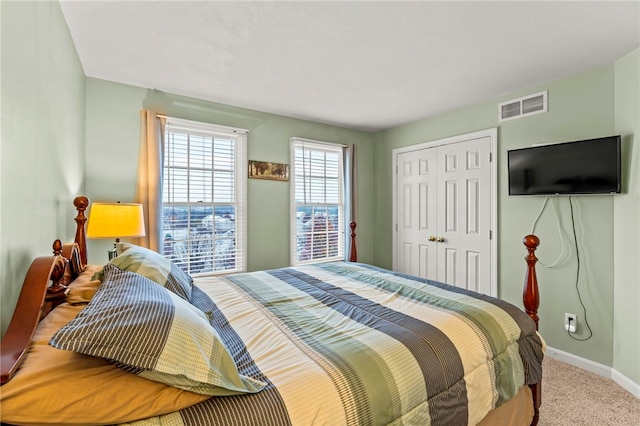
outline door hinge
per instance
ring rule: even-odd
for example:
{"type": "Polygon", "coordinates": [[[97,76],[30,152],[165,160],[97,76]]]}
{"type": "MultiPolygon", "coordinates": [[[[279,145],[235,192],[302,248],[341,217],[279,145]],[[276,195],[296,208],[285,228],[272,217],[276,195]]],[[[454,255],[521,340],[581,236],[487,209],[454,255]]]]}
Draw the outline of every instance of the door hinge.
{"type": "Polygon", "coordinates": [[[489,239],[492,240],[492,230],[489,230],[489,239]]]}
{"type": "Polygon", "coordinates": [[[492,162],[492,156],[493,158],[491,151],[489,154],[489,161],[492,162]]]}
{"type": "Polygon", "coordinates": [[[398,225],[396,222],[395,226],[395,230],[397,233],[398,229],[398,225]]]}

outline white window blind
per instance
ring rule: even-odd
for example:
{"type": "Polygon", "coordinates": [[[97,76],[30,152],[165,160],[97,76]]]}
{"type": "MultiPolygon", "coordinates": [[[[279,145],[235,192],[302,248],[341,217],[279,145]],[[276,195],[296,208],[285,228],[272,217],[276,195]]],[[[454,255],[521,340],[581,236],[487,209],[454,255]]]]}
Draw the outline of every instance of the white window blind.
{"type": "Polygon", "coordinates": [[[293,164],[291,173],[292,179],[291,189],[292,193],[292,229],[291,256],[293,265],[344,259],[345,206],[343,157],[344,146],[307,140],[299,138],[291,138],[293,164]]]}
{"type": "Polygon", "coordinates": [[[163,177],[163,254],[191,274],[239,272],[246,270],[246,130],[237,129],[172,118],[167,118],[165,130],[163,177]]]}

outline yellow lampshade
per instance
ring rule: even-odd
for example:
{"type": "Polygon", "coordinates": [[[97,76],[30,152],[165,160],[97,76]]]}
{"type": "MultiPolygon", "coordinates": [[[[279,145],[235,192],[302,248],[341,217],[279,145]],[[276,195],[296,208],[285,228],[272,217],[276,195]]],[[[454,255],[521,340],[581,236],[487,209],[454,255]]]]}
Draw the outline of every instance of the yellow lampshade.
{"type": "Polygon", "coordinates": [[[141,237],[146,235],[142,204],[128,203],[93,203],[89,214],[87,230],[87,238],[108,238],[141,237]]]}

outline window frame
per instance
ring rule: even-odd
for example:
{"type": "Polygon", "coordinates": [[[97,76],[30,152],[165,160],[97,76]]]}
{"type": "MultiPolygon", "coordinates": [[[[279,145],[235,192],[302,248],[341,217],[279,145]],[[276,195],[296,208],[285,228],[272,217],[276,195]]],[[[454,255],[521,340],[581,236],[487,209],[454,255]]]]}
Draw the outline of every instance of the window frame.
{"type": "MultiPolygon", "coordinates": [[[[212,211],[213,229],[211,240],[215,245],[215,241],[226,239],[215,237],[215,211],[216,205],[234,205],[234,267],[229,269],[215,270],[215,264],[212,271],[197,272],[191,271],[191,260],[185,271],[194,276],[219,275],[237,272],[245,272],[247,267],[247,174],[248,170],[247,159],[247,130],[171,117],[167,117],[163,137],[163,156],[161,168],[162,174],[161,190],[162,194],[160,202],[162,207],[160,217],[162,221],[162,241],[160,247],[162,254],[168,258],[175,261],[172,256],[165,253],[165,242],[166,234],[164,226],[164,211],[166,206],[184,207],[188,209],[192,206],[205,207],[211,207],[212,211]],[[178,132],[192,136],[203,136],[212,138],[210,167],[204,168],[195,166],[191,167],[187,159],[187,166],[173,167],[174,171],[179,168],[187,172],[194,169],[210,170],[212,187],[216,169],[213,154],[213,145],[217,137],[227,140],[231,140],[234,148],[233,153],[233,182],[232,201],[217,202],[212,189],[211,201],[198,201],[190,200],[189,188],[186,192],[187,201],[176,201],[175,197],[171,200],[165,190],[167,184],[165,180],[168,167],[166,158],[170,140],[170,133],[178,132]]],[[[189,248],[194,240],[189,236],[185,241],[189,248]]],[[[216,255],[214,247],[212,255],[216,255]]],[[[192,229],[189,225],[186,229],[192,229]]]]}
{"type": "Polygon", "coordinates": [[[290,140],[290,156],[291,160],[290,171],[290,243],[290,261],[293,266],[308,264],[345,260],[347,251],[346,236],[348,207],[346,185],[347,179],[345,165],[345,145],[335,143],[318,141],[293,136],[290,140]],[[338,176],[339,203],[314,203],[310,201],[299,203],[296,199],[296,186],[301,176],[298,169],[296,150],[300,147],[307,147],[312,150],[330,152],[338,154],[338,162],[337,166],[338,176]],[[307,206],[323,208],[338,206],[338,228],[337,237],[338,253],[333,256],[328,256],[303,260],[298,260],[299,225],[297,211],[297,206],[307,206]]]}

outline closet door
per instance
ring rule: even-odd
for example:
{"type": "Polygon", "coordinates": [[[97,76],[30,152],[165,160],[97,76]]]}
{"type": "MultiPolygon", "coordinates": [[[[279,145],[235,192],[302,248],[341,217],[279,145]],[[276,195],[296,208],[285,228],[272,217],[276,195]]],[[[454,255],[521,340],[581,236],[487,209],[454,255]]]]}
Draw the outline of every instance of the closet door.
{"type": "Polygon", "coordinates": [[[395,218],[395,256],[394,267],[397,271],[446,283],[494,296],[492,274],[495,261],[492,257],[491,229],[493,221],[492,194],[493,189],[491,154],[492,146],[490,136],[462,138],[451,142],[396,153],[395,218]]]}
{"type": "Polygon", "coordinates": [[[429,279],[437,279],[437,248],[435,240],[437,222],[436,217],[437,183],[437,152],[433,149],[422,149],[415,151],[405,152],[397,156],[397,185],[396,192],[397,220],[397,236],[398,264],[396,269],[401,272],[429,279]]]}
{"type": "Polygon", "coordinates": [[[490,145],[487,137],[444,145],[437,148],[438,166],[437,216],[437,280],[490,295],[491,251],[490,231],[491,227],[491,196],[490,145]]]}

